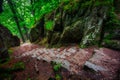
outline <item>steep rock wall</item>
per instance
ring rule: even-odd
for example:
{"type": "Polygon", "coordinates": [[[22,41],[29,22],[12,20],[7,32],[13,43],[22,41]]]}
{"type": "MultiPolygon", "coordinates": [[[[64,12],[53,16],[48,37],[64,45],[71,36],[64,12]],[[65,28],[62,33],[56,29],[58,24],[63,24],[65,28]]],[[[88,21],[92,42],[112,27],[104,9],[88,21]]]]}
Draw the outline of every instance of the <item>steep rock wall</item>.
{"type": "MultiPolygon", "coordinates": [[[[84,47],[94,45],[98,45],[100,43],[101,39],[102,28],[104,27],[104,20],[108,19],[107,18],[107,14],[110,8],[111,3],[107,0],[108,1],[103,1],[95,0],[97,1],[92,0],[88,1],[82,0],[72,0],[74,1],[63,2],[59,5],[60,6],[51,12],[51,13],[44,15],[45,19],[44,18],[45,22],[47,21],[51,21],[53,22],[50,29],[46,29],[46,24],[44,24],[44,35],[43,39],[40,40],[40,44],[41,42],[48,43],[50,45],[64,44],[75,43],[79,43],[81,47],[84,47]],[[43,41],[44,40],[46,41],[43,41]]],[[[39,37],[41,37],[40,34],[39,37]]]]}

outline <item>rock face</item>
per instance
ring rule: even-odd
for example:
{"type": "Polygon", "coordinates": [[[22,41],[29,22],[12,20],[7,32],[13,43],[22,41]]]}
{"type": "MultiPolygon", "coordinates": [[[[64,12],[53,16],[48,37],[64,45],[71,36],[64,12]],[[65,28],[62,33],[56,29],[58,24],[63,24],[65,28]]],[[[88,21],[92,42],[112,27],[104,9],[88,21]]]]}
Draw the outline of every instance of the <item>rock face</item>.
{"type": "Polygon", "coordinates": [[[3,26],[0,24],[0,59],[4,59],[8,57],[9,56],[7,50],[7,49],[11,47],[18,46],[20,45],[20,41],[18,37],[17,36],[13,36],[8,29],[3,26]]]}
{"type": "MultiPolygon", "coordinates": [[[[80,43],[81,47],[89,46],[94,45],[98,45],[100,39],[101,31],[101,30],[103,26],[103,22],[107,17],[107,13],[109,9],[109,4],[104,4],[102,0],[102,2],[100,1],[99,3],[101,4],[97,4],[97,2],[92,0],[88,1],[80,0],[74,0],[72,1],[64,2],[59,5],[60,6],[51,12],[51,13],[44,15],[45,19],[43,20],[49,21],[53,21],[52,30],[47,30],[45,29],[43,30],[39,28],[35,27],[34,30],[35,28],[34,32],[36,32],[35,35],[31,32],[30,36],[34,35],[34,37],[29,41],[34,42],[39,39],[37,38],[42,36],[39,33],[45,34],[43,35],[45,36],[41,38],[46,38],[47,40],[46,42],[50,45],[62,44],[75,43],[80,43]],[[34,39],[36,40],[31,40],[34,39]],[[38,34],[37,32],[38,30],[38,34]],[[44,32],[41,32],[42,31],[44,32]],[[36,36],[38,37],[35,37],[36,36]]],[[[43,21],[41,18],[40,25],[41,25],[45,27],[45,23],[44,26],[41,22],[43,21]]],[[[44,39],[41,40],[42,43],[44,39]]]]}

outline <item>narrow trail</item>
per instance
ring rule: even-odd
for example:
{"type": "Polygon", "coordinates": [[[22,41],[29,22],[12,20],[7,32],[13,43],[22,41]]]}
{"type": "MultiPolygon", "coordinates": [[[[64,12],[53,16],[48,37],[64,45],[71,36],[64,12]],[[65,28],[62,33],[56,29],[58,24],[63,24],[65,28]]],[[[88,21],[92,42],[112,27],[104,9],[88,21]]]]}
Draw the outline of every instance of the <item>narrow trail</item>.
{"type": "Polygon", "coordinates": [[[107,80],[111,80],[117,77],[116,73],[119,71],[120,63],[120,52],[105,48],[97,48],[91,47],[93,48],[80,49],[79,47],[75,46],[64,47],[58,48],[50,48],[40,47],[37,45],[32,44],[28,43],[26,43],[18,47],[13,49],[14,51],[13,55],[17,58],[25,57],[26,56],[30,56],[31,58],[35,58],[39,61],[44,60],[48,62],[54,61],[58,63],[61,63],[63,67],[67,69],[67,70],[71,72],[71,74],[76,74],[80,75],[84,74],[84,67],[86,67],[99,73],[102,74],[103,78],[105,78],[107,80]]]}

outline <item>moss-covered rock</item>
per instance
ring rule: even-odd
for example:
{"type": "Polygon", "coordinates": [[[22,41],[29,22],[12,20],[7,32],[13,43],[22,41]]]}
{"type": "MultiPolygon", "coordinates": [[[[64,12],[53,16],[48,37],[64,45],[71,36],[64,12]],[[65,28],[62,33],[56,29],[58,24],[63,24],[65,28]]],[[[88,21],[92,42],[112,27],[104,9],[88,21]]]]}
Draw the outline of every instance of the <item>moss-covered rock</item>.
{"type": "Polygon", "coordinates": [[[8,48],[16,46],[19,46],[20,45],[20,41],[18,37],[17,36],[13,36],[9,30],[7,28],[0,24],[0,59],[1,61],[5,61],[5,59],[9,57],[8,50],[7,52],[8,48]]]}
{"type": "MultiPolygon", "coordinates": [[[[98,41],[102,41],[101,39],[102,31],[104,27],[109,27],[103,24],[105,24],[105,20],[108,20],[108,12],[109,12],[112,5],[113,5],[113,1],[109,0],[86,0],[65,0],[60,3],[60,4],[56,9],[45,15],[45,18],[46,24],[44,24],[44,31],[46,31],[43,39],[46,38],[48,43],[48,44],[52,45],[74,43],[80,43],[81,48],[82,47],[85,47],[93,45],[97,45],[101,42],[98,41]],[[45,29],[47,25],[48,28],[49,26],[49,29],[45,29]],[[47,23],[48,21],[49,23],[49,24],[47,23]],[[52,23],[52,24],[50,23],[51,21],[52,23]]],[[[39,30],[38,33],[36,32],[38,31],[34,30],[33,35],[34,36],[34,32],[35,33],[38,34],[42,31],[40,29],[36,29],[39,30]]],[[[35,38],[33,36],[32,40],[33,39],[36,39],[32,41],[34,41],[41,35],[37,35],[39,36],[35,38]]],[[[38,22],[41,23],[41,22],[42,21],[38,22]]],[[[32,35],[32,32],[31,33],[32,35]]]]}
{"type": "Polygon", "coordinates": [[[107,16],[108,7],[104,6],[101,7],[98,7],[92,8],[90,12],[88,11],[87,15],[89,16],[85,17],[84,18],[85,22],[84,23],[84,35],[80,44],[81,48],[82,47],[88,46],[95,45],[97,44],[97,46],[100,39],[101,30],[103,26],[103,23],[107,16]],[[104,16],[99,16],[102,15],[104,16]]]}
{"type": "Polygon", "coordinates": [[[63,43],[79,43],[81,41],[83,34],[83,26],[79,24],[82,24],[82,22],[83,21],[79,20],[77,21],[70,26],[66,27],[65,28],[62,34],[61,33],[61,37],[60,42],[63,43]]]}

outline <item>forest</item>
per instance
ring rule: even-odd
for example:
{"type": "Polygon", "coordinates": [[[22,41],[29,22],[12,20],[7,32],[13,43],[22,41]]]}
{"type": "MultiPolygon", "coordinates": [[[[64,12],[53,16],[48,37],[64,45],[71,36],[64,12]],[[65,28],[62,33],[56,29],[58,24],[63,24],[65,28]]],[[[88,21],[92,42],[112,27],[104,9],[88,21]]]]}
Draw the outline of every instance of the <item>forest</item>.
{"type": "Polygon", "coordinates": [[[0,80],[120,80],[120,0],[0,0],[0,80]]]}

